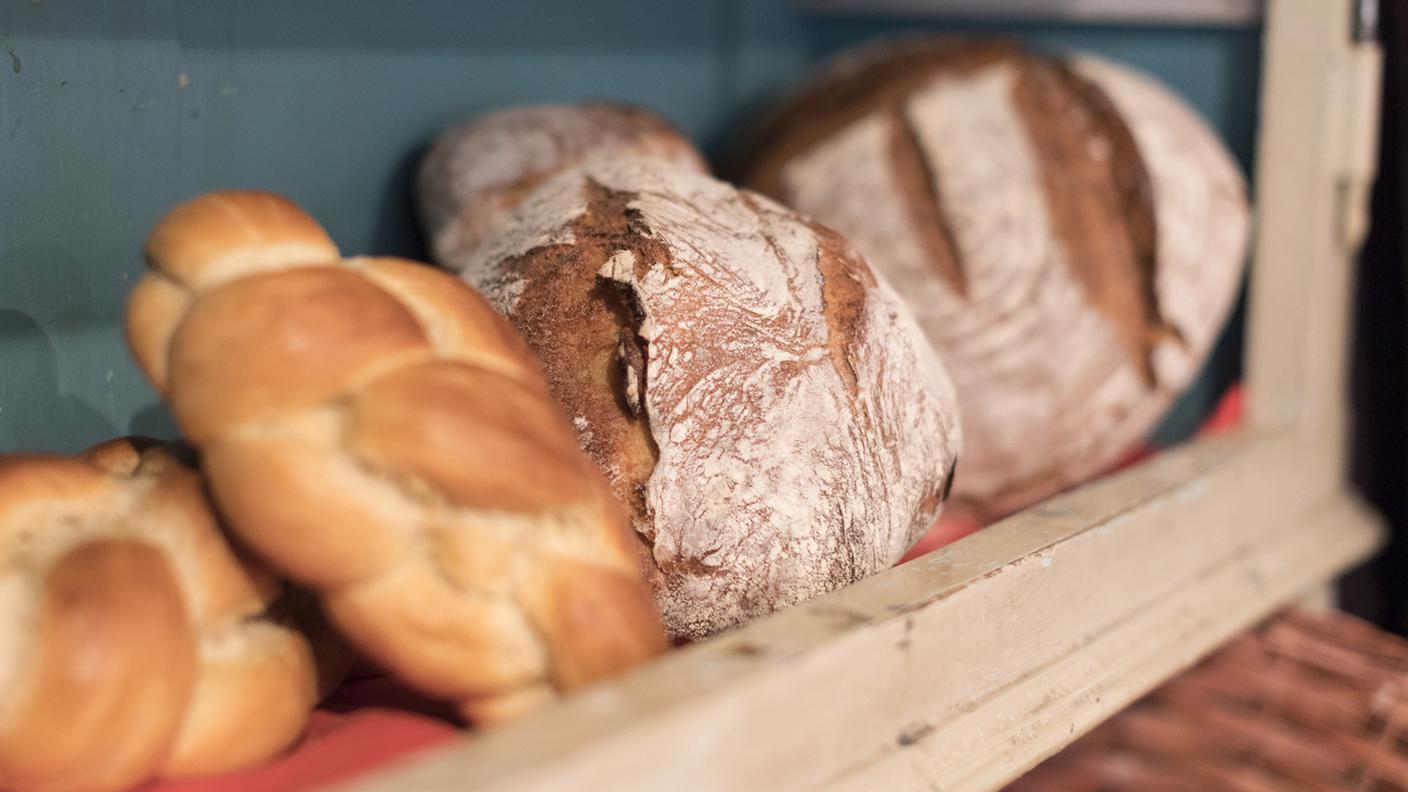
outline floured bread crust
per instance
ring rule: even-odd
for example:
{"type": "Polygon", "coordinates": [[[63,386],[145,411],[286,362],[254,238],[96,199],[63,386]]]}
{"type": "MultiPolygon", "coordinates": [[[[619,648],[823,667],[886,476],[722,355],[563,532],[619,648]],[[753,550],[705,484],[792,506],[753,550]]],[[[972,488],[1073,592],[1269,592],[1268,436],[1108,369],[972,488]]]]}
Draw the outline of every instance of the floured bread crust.
{"type": "Polygon", "coordinates": [[[951,385],[936,356],[895,294],[839,236],[760,196],[656,160],[599,158],[550,180],[520,207],[510,227],[460,264],[465,277],[505,312],[543,360],[553,394],[569,411],[583,446],[605,471],[618,498],[629,506],[669,632],[697,638],[854,581],[894,563],[933,521],[946,495],[960,443],[951,385]]]}
{"type": "Polygon", "coordinates": [[[597,102],[574,105],[542,105],[514,107],[487,114],[444,131],[426,156],[419,171],[418,194],[421,217],[434,257],[442,262],[466,256],[506,220],[515,207],[544,180],[592,155],[607,154],[657,158],[700,173],[708,173],[708,166],[692,144],[668,121],[645,109],[629,105],[597,102]]]}
{"type": "Polygon", "coordinates": [[[1249,225],[1245,185],[1229,155],[1191,110],[1154,82],[1095,58],[1059,60],[1026,52],[1011,43],[968,40],[919,40],[844,56],[763,127],[743,168],[743,181],[838,229],[897,286],[954,377],[963,416],[967,451],[955,494],[992,515],[1012,511],[1101,472],[1143,439],[1199,370],[1230,310],[1240,283],[1249,225]]]}

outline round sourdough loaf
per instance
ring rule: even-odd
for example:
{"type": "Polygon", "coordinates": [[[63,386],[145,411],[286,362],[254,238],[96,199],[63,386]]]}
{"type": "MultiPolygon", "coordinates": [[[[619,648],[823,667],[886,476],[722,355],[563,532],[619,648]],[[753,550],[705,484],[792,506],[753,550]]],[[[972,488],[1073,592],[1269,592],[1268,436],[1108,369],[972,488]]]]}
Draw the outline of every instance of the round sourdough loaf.
{"type": "Polygon", "coordinates": [[[1035,54],[1003,41],[941,40],[888,43],[842,56],[771,118],[749,146],[740,169],[741,181],[838,229],[896,285],[955,378],[967,448],[955,495],[991,513],[1008,512],[1102,471],[1144,438],[1203,363],[1239,291],[1249,223],[1244,181],[1223,146],[1188,107],[1150,79],[1093,57],[1061,59],[1035,54]]]}
{"type": "Polygon", "coordinates": [[[840,236],[758,195],[657,159],[602,156],[547,181],[519,207],[510,225],[466,260],[452,262],[504,312],[542,358],[553,394],[572,418],[581,444],[603,469],[640,535],[667,628],[675,636],[698,638],[859,579],[894,563],[934,520],[948,491],[959,444],[951,387],[939,361],[899,299],[840,236]]]}
{"type": "Polygon", "coordinates": [[[418,206],[433,256],[441,262],[466,256],[499,227],[517,205],[540,183],[589,155],[606,153],[663,159],[688,169],[707,174],[708,166],[690,142],[666,120],[643,108],[616,103],[587,103],[575,105],[542,105],[513,107],[484,115],[446,130],[428,152],[419,170],[418,206]]]}
{"type": "Polygon", "coordinates": [[[169,403],[181,431],[198,449],[215,498],[235,531],[274,566],[317,591],[337,627],[368,656],[426,694],[456,701],[468,718],[484,723],[517,715],[565,691],[622,670],[665,649],[664,633],[635,559],[635,540],[599,472],[576,446],[571,428],[550,399],[536,362],[512,329],[471,289],[449,273],[395,258],[342,258],[322,228],[299,208],[274,194],[236,191],[206,195],[173,209],[154,229],[147,244],[148,272],[128,302],[128,333],[137,361],[169,403]]]}
{"type": "Polygon", "coordinates": [[[17,792],[118,792],[155,776],[192,776],[229,771],[263,761],[291,744],[301,733],[320,690],[314,649],[339,655],[336,645],[297,629],[280,582],[233,550],[216,522],[198,475],[153,441],[119,439],[91,449],[79,459],[34,455],[0,456],[0,610],[5,628],[0,643],[0,679],[6,692],[0,703],[0,788],[17,792]]]}

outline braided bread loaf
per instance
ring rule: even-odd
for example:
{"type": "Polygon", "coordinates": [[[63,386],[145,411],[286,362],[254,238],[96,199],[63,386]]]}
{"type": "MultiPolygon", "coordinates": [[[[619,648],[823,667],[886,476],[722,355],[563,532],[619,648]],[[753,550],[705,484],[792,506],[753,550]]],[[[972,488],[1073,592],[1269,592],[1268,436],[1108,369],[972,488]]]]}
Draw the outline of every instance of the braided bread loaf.
{"type": "Polygon", "coordinates": [[[418,192],[420,215],[436,261],[458,261],[502,227],[514,209],[542,182],[591,155],[605,154],[657,158],[693,172],[709,173],[703,157],[684,136],[667,121],[648,110],[630,105],[594,102],[577,105],[544,105],[516,107],[494,112],[450,128],[441,135],[426,156],[419,171],[418,192]]]}
{"type": "Polygon", "coordinates": [[[399,259],[344,259],[315,220],[281,197],[256,191],[209,194],[174,209],[153,231],[146,250],[150,271],[133,293],[128,310],[128,338],[141,366],[168,400],[183,434],[198,447],[216,499],[236,532],[280,569],[318,591],[334,624],[371,658],[428,694],[457,701],[468,718],[483,721],[513,715],[560,692],[619,670],[664,649],[663,633],[635,559],[634,541],[601,476],[577,448],[571,429],[550,401],[536,364],[520,339],[471,289],[446,273],[399,259]]]}
{"type": "Polygon", "coordinates": [[[0,644],[0,675],[6,694],[0,701],[0,788],[16,792],[80,792],[124,789],[155,775],[187,776],[221,772],[256,763],[287,747],[301,732],[319,693],[313,645],[280,614],[283,602],[279,582],[236,555],[220,531],[197,474],[160,447],[119,439],[86,452],[82,460],[40,455],[0,457],[0,601],[6,633],[0,644]]]}
{"type": "Polygon", "coordinates": [[[1012,42],[922,38],[908,43],[887,42],[843,55],[781,109],[759,134],[740,173],[743,182],[838,229],[895,284],[954,376],[968,445],[954,496],[993,513],[1012,511],[1108,468],[1149,432],[1204,363],[1239,291],[1249,225],[1245,184],[1227,151],[1190,108],[1151,79],[1092,57],[1061,59],[1026,51],[1012,42]]]}

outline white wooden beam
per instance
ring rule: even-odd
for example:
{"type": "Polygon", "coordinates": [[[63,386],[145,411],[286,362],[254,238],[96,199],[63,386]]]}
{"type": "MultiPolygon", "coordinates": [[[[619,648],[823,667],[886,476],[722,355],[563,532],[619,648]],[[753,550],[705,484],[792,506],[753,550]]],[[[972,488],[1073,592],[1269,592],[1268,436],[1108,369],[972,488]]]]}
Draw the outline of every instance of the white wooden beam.
{"type": "Polygon", "coordinates": [[[922,782],[947,790],[988,790],[1008,780],[1298,593],[1370,553],[1379,536],[1374,520],[1338,490],[1336,477],[1287,435],[1233,437],[1183,448],[1126,473],[1059,498],[904,566],[669,657],[516,724],[440,753],[397,773],[347,787],[364,792],[435,788],[480,790],[902,788],[922,782]]]}
{"type": "Polygon", "coordinates": [[[799,0],[802,8],[819,13],[880,14],[927,17],[978,18],[1037,20],[1086,23],[1154,24],[1241,26],[1254,25],[1261,20],[1264,5],[1262,0],[799,0]]]}

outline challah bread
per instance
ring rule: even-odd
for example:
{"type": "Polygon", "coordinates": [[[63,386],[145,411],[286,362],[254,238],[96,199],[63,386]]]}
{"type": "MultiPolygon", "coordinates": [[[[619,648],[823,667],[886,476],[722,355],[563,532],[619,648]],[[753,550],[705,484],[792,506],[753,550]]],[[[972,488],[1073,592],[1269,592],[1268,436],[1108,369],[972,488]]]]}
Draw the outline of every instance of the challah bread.
{"type": "Polygon", "coordinates": [[[945,496],[960,445],[951,388],[939,361],[894,293],[839,236],[763,198],[658,159],[594,158],[544,184],[519,207],[510,225],[466,260],[452,262],[509,317],[542,358],[553,393],[573,418],[579,441],[602,468],[648,545],[647,560],[669,632],[695,639],[849,583],[894,563],[933,521],[945,496]]]}
{"type": "Polygon", "coordinates": [[[511,212],[538,184],[592,154],[659,158],[701,173],[708,173],[708,164],[688,140],[668,122],[644,108],[614,103],[587,103],[575,105],[542,105],[507,108],[460,124],[444,132],[428,152],[420,168],[418,190],[420,215],[434,256],[439,261],[451,261],[469,254],[502,224],[511,212]]]}
{"type": "Polygon", "coordinates": [[[457,702],[468,717],[482,722],[510,716],[564,691],[627,667],[662,650],[665,641],[621,511],[546,393],[539,369],[520,339],[472,290],[448,274],[400,259],[343,258],[317,223],[284,198],[256,191],[205,195],[175,209],[153,230],[147,249],[149,272],[132,294],[127,331],[138,362],[169,401],[179,427],[198,448],[216,500],[238,535],[273,565],[318,592],[334,624],[368,656],[425,693],[457,702]]]}
{"type": "Polygon", "coordinates": [[[307,637],[279,614],[284,591],[274,578],[237,555],[221,533],[196,473],[153,442],[118,439],[85,453],[80,459],[35,455],[0,456],[0,609],[6,627],[0,645],[0,677],[7,692],[0,704],[0,788],[14,792],[99,792],[125,789],[153,776],[189,776],[223,772],[260,762],[288,746],[300,735],[318,695],[315,653],[307,637]]]}
{"type": "Polygon", "coordinates": [[[963,413],[967,453],[954,494],[991,513],[1008,512],[1102,471],[1142,440],[1199,370],[1232,307],[1241,279],[1249,222],[1243,178],[1222,145],[1189,108],[1154,81],[1091,57],[1052,58],[1000,41],[926,39],[867,48],[842,56],[771,118],[754,140],[738,174],[745,183],[839,230],[897,286],[953,375],[963,413]]]}

